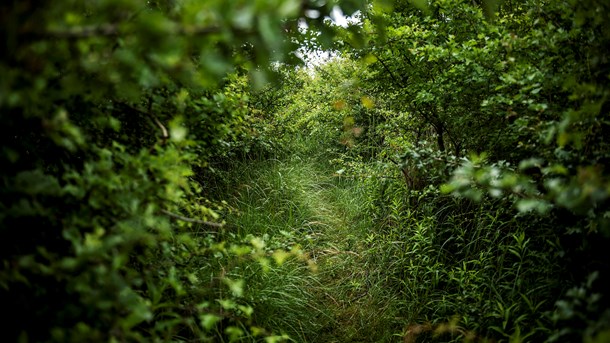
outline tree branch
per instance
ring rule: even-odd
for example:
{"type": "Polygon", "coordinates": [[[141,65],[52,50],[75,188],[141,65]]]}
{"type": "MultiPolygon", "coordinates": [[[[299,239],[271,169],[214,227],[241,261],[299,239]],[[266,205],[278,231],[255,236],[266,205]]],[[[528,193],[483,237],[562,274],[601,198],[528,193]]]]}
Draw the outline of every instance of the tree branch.
{"type": "Polygon", "coordinates": [[[162,135],[162,144],[165,144],[168,138],[169,138],[169,134],[166,128],[153,113],[152,110],[152,100],[149,96],[148,103],[148,114],[157,126],[161,129],[162,135]]]}
{"type": "Polygon", "coordinates": [[[121,105],[141,115],[149,118],[161,131],[162,144],[165,144],[169,137],[169,133],[167,129],[152,111],[152,101],[149,97],[148,102],[148,107],[146,112],[137,108],[130,104],[125,102],[117,101],[116,102],[121,105]]]}
{"type": "Polygon", "coordinates": [[[395,85],[400,87],[403,86],[398,80],[395,76],[393,72],[392,72],[381,58],[375,55],[374,55],[377,60],[378,61],[379,61],[382,66],[390,76],[393,81],[394,81],[395,85]]]}

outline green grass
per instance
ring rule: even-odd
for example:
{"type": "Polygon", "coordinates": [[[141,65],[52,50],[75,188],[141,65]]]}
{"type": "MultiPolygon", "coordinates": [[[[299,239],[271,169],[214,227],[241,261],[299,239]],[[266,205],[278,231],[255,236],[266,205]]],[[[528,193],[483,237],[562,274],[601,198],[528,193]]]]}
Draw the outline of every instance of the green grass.
{"type": "Polygon", "coordinates": [[[293,246],[300,246],[314,268],[302,261],[294,259],[278,267],[274,265],[266,273],[254,266],[240,276],[247,281],[250,294],[255,294],[255,321],[257,325],[274,328],[276,333],[286,333],[296,342],[386,342],[396,340],[390,336],[401,329],[394,320],[397,301],[396,296],[386,291],[373,256],[378,253],[369,246],[371,222],[364,213],[368,203],[367,192],[357,180],[337,177],[324,156],[308,157],[294,155],[282,160],[255,161],[234,168],[235,172],[228,178],[236,181],[232,187],[234,196],[229,204],[233,209],[227,218],[228,230],[239,237],[251,235],[262,237],[274,248],[289,250],[293,246]]]}
{"type": "MultiPolygon", "coordinates": [[[[282,265],[270,264],[265,271],[255,260],[234,272],[234,278],[246,280],[248,301],[254,307],[253,325],[272,329],[274,334],[287,334],[293,342],[350,342],[443,341],[462,342],[469,337],[484,342],[488,337],[515,342],[544,337],[550,330],[549,318],[540,315],[551,308],[558,285],[555,276],[560,267],[548,256],[550,236],[529,237],[524,219],[514,218],[513,212],[500,203],[487,202],[475,203],[446,196],[433,189],[407,192],[400,178],[390,179],[385,184],[375,179],[365,180],[337,175],[329,161],[336,157],[302,146],[297,152],[280,159],[244,162],[236,165],[228,176],[231,211],[226,215],[227,226],[222,239],[233,241],[255,236],[263,239],[270,254],[279,249],[287,251],[297,247],[303,252],[302,259],[292,258],[282,265]]],[[[540,222],[539,234],[546,231],[540,222]]]]}

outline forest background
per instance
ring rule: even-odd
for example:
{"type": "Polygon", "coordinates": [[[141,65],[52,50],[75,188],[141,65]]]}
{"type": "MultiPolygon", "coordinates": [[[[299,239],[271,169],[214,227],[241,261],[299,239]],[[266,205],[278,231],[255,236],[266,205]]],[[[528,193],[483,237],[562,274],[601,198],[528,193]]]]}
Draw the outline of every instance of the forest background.
{"type": "Polygon", "coordinates": [[[0,3],[0,114],[2,121],[0,167],[0,296],[3,336],[8,341],[40,341],[389,342],[460,341],[495,342],[610,342],[609,262],[607,251],[610,235],[609,189],[610,4],[605,0],[563,1],[368,0],[146,1],[136,0],[52,1],[27,0],[0,3]],[[333,58],[322,64],[304,66],[295,50],[332,51],[333,58]],[[345,27],[334,25],[327,17],[336,9],[359,18],[345,27]]]}

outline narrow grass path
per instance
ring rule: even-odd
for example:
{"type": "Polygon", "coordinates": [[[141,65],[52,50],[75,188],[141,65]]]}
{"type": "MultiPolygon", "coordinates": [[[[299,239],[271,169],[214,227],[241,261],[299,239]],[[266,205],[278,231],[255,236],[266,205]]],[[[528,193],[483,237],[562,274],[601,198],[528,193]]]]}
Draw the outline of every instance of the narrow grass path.
{"type": "Polygon", "coordinates": [[[265,323],[286,333],[296,342],[386,342],[399,341],[399,337],[391,337],[391,333],[396,331],[396,327],[391,327],[396,301],[383,286],[383,279],[374,263],[376,255],[370,221],[365,214],[367,192],[359,181],[338,177],[324,159],[318,158],[293,156],[284,160],[257,162],[246,167],[239,177],[240,182],[236,187],[234,202],[235,214],[229,221],[239,235],[245,236],[250,234],[264,237],[272,245],[282,249],[298,244],[316,266],[315,271],[300,266],[298,261],[274,269],[262,276],[248,280],[254,292],[269,294],[269,300],[254,309],[265,323]]]}

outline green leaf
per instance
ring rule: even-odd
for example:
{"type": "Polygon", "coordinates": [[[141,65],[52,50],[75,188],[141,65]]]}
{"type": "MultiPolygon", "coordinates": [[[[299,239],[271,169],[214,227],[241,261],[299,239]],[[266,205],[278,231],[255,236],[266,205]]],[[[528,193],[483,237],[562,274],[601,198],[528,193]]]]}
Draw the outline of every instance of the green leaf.
{"type": "Polygon", "coordinates": [[[224,278],[223,281],[229,288],[233,295],[237,297],[242,297],[243,295],[245,283],[244,279],[232,280],[228,278],[224,278]]]}
{"type": "Polygon", "coordinates": [[[551,206],[548,202],[542,200],[534,199],[520,199],[517,203],[517,209],[521,212],[526,213],[534,210],[541,214],[547,213],[550,210],[551,206]]]}
{"type": "Polygon", "coordinates": [[[223,309],[228,310],[236,309],[237,305],[233,300],[229,299],[222,299],[216,301],[220,304],[223,309]]]}
{"type": "Polygon", "coordinates": [[[209,331],[213,329],[216,325],[218,322],[222,320],[222,317],[212,314],[203,314],[199,316],[201,326],[206,330],[209,331]]]}
{"type": "Polygon", "coordinates": [[[265,343],[277,343],[286,341],[290,339],[290,337],[286,335],[281,335],[283,336],[269,336],[265,337],[265,343]]]}
{"type": "Polygon", "coordinates": [[[290,253],[283,250],[277,250],[272,254],[273,258],[277,264],[281,266],[287,258],[291,256],[291,254],[290,253]]]}
{"type": "Polygon", "coordinates": [[[180,118],[174,118],[169,124],[169,131],[170,139],[175,142],[181,142],[186,138],[188,131],[188,130],[183,124],[183,120],[180,118]]]}
{"type": "Polygon", "coordinates": [[[239,305],[238,304],[238,309],[243,313],[249,318],[251,317],[254,312],[254,310],[251,306],[239,305]]]}
{"type": "Polygon", "coordinates": [[[239,340],[243,335],[244,337],[244,331],[241,329],[235,326],[230,326],[225,329],[225,333],[229,336],[229,341],[231,342],[235,342],[239,340]]]}

